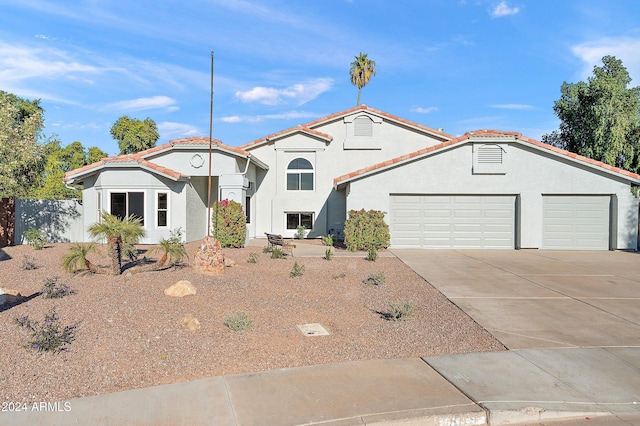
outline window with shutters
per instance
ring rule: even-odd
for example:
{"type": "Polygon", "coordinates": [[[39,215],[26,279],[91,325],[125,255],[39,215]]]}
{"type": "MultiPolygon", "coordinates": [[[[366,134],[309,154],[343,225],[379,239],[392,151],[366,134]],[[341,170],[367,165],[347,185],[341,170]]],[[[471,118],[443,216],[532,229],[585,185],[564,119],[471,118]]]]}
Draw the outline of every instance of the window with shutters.
{"type": "Polygon", "coordinates": [[[475,144],[473,147],[473,174],[505,174],[506,172],[505,162],[506,158],[505,146],[498,144],[475,144]]]}

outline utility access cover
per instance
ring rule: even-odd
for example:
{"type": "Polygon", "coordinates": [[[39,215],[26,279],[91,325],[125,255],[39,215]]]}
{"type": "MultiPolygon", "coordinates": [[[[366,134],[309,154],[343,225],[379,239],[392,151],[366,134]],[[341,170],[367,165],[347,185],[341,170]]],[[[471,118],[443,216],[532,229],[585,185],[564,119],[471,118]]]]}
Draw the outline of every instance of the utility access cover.
{"type": "Polygon", "coordinates": [[[322,336],[331,334],[320,324],[318,323],[312,323],[308,324],[296,325],[305,336],[322,336]]]}

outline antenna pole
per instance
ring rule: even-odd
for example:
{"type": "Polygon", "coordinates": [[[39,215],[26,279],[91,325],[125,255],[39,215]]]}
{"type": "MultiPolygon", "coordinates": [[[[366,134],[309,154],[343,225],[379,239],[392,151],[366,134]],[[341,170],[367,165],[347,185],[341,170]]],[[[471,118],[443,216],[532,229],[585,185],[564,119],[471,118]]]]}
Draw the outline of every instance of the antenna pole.
{"type": "Polygon", "coordinates": [[[212,150],[213,140],[212,136],[213,120],[213,110],[214,88],[214,51],[211,51],[211,61],[210,84],[210,110],[209,133],[209,147],[208,170],[208,186],[207,209],[207,237],[210,237],[211,233],[211,214],[212,170],[212,150]]]}

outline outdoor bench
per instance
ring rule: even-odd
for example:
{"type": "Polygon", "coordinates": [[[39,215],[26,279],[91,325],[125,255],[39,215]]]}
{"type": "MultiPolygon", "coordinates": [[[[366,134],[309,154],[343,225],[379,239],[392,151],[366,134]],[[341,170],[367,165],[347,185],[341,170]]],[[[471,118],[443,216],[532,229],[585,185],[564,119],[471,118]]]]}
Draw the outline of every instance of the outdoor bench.
{"type": "Polygon", "coordinates": [[[285,241],[282,235],[266,233],[265,234],[268,240],[268,247],[271,249],[277,246],[282,247],[283,252],[287,252],[293,256],[293,249],[297,246],[289,242],[285,241]]]}

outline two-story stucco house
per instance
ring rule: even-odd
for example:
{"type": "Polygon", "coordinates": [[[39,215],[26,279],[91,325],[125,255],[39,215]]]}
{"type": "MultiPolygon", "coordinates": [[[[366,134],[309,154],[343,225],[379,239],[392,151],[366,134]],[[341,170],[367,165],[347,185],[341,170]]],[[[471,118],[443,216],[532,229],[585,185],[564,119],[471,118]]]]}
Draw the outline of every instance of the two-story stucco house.
{"type": "MultiPolygon", "coordinates": [[[[248,220],[248,238],[263,237],[266,231],[292,238],[300,224],[309,229],[308,237],[342,233],[349,209],[375,209],[384,211],[391,231],[391,247],[448,248],[637,249],[638,201],[630,191],[631,185],[640,185],[640,176],[509,132],[479,130],[456,137],[367,106],[359,106],[255,140],[239,147],[229,147],[215,140],[211,149],[212,201],[228,198],[244,204],[248,220]]],[[[209,162],[209,138],[191,138],[178,140],[132,155],[110,157],[66,174],[67,183],[83,183],[84,217],[85,227],[96,221],[101,210],[122,216],[132,214],[142,217],[148,234],[145,243],[154,243],[177,227],[185,228],[187,242],[206,236],[209,162]]]]}

